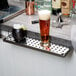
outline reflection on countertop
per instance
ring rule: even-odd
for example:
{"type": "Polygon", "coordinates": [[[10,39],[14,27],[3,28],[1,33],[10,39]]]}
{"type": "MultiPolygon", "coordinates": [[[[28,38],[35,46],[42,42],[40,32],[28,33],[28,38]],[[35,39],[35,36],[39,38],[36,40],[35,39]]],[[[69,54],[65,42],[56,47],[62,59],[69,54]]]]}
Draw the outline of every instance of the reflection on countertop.
{"type": "Polygon", "coordinates": [[[17,7],[19,6],[10,5],[9,8],[1,10],[0,11],[0,19],[6,18],[5,17],[10,15],[22,9],[23,8],[17,7]]]}
{"type": "Polygon", "coordinates": [[[19,14],[23,12],[22,10],[26,7],[24,7],[24,4],[25,6],[24,1],[18,1],[20,2],[12,0],[8,0],[9,8],[3,9],[0,10],[0,23],[2,23],[11,19],[16,16],[21,15],[19,14]],[[18,11],[19,13],[17,13],[18,11]],[[11,16],[11,17],[10,18],[10,16],[11,16]]]}

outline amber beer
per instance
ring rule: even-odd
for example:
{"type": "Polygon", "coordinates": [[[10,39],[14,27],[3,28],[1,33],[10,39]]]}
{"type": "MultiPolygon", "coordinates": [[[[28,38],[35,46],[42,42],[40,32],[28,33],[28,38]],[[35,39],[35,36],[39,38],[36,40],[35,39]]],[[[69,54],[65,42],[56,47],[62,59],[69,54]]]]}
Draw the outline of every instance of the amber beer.
{"type": "Polygon", "coordinates": [[[49,44],[49,34],[50,22],[50,11],[48,10],[42,10],[38,12],[39,14],[39,21],[40,27],[41,39],[42,43],[40,44],[43,46],[48,46],[49,44]]]}

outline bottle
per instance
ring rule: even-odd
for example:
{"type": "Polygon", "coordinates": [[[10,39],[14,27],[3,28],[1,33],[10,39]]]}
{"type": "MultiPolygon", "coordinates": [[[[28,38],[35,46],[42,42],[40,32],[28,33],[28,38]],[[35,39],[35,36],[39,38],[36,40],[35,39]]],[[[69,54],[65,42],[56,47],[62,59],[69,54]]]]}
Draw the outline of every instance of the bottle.
{"type": "Polygon", "coordinates": [[[62,0],[61,5],[61,7],[62,15],[67,16],[71,15],[70,14],[71,4],[71,0],[62,0]]]}
{"type": "Polygon", "coordinates": [[[25,9],[26,15],[34,15],[35,10],[34,9],[34,0],[26,0],[25,3],[25,9]]]}
{"type": "Polygon", "coordinates": [[[61,0],[52,0],[52,14],[55,15],[59,14],[61,11],[61,0]]]}

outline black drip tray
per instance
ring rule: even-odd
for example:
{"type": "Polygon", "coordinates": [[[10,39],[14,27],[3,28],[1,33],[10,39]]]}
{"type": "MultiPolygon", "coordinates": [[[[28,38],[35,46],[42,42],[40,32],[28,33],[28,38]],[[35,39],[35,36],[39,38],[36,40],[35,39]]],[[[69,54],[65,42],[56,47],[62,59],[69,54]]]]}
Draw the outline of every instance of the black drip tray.
{"type": "Polygon", "coordinates": [[[63,57],[65,57],[69,52],[73,50],[73,48],[71,44],[71,41],[65,40],[63,39],[50,36],[50,47],[48,48],[43,48],[40,44],[41,40],[40,39],[40,34],[38,33],[33,32],[29,31],[27,31],[27,35],[24,40],[25,41],[23,41],[19,43],[15,42],[14,39],[11,34],[9,35],[7,36],[9,37],[4,38],[5,43],[6,42],[20,46],[26,47],[40,51],[52,54],[57,55],[63,57]]]}
{"type": "Polygon", "coordinates": [[[10,5],[9,8],[1,10],[0,11],[0,19],[5,18],[3,17],[9,16],[9,15],[14,13],[20,10],[21,8],[17,6],[10,5]]]}

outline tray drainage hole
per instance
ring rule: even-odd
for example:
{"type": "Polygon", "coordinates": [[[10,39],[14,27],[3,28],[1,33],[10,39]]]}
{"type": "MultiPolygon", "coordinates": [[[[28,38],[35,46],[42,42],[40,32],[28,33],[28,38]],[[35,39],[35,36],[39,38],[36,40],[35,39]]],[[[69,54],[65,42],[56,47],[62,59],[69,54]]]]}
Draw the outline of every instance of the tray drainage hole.
{"type": "Polygon", "coordinates": [[[62,51],[60,49],[57,51],[62,51]]]}
{"type": "Polygon", "coordinates": [[[64,52],[63,50],[62,52],[64,52]]]}
{"type": "Polygon", "coordinates": [[[65,56],[65,54],[63,53],[60,55],[65,56]]]}
{"type": "Polygon", "coordinates": [[[54,49],[57,50],[57,49],[58,48],[54,49]]]}
{"type": "Polygon", "coordinates": [[[60,47],[55,47],[58,49],[60,47]]]}

